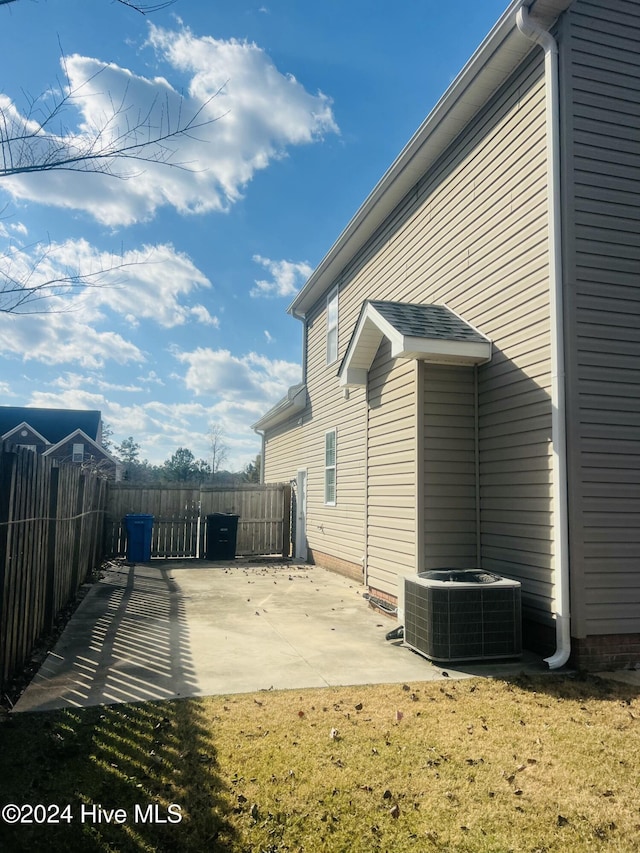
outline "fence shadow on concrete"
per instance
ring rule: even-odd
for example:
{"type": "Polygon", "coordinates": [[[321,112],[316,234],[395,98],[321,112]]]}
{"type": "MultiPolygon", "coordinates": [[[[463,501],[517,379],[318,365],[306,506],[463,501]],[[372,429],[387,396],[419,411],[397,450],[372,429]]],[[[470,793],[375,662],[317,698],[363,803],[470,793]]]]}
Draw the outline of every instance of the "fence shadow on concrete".
{"type": "Polygon", "coordinates": [[[197,684],[191,659],[188,630],[183,601],[171,574],[171,567],[162,564],[140,565],[113,564],[100,583],[96,584],[84,600],[67,629],[17,704],[16,711],[45,710],[64,707],[78,707],[125,702],[162,700],[197,693],[197,684]]]}

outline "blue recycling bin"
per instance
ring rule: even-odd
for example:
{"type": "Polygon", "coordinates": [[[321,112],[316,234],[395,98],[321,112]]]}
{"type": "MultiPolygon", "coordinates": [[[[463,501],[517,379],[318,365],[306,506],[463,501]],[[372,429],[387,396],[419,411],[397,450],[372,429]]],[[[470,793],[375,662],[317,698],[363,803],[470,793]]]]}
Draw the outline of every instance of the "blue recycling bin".
{"type": "Polygon", "coordinates": [[[151,544],[154,516],[147,514],[127,514],[124,519],[127,533],[127,542],[126,557],[129,562],[145,562],[151,560],[151,544]]]}

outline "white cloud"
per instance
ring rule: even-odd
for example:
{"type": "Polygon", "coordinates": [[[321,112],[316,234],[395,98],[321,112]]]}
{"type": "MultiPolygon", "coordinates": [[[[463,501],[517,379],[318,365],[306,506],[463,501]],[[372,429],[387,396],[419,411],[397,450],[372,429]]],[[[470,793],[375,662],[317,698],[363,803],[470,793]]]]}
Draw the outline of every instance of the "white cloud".
{"type": "Polygon", "coordinates": [[[268,330],[264,330],[264,334],[266,339],[269,344],[273,343],[275,340],[268,330]]]}
{"type": "Polygon", "coordinates": [[[166,385],[162,378],[159,377],[156,372],[152,370],[147,375],[143,376],[138,376],[136,380],[142,384],[152,385],[153,384],[162,386],[166,385]]]}
{"type": "Polygon", "coordinates": [[[100,367],[109,359],[121,364],[146,361],[146,353],[113,329],[113,314],[134,330],[144,320],[169,328],[193,322],[218,328],[220,322],[203,304],[192,302],[195,292],[212,290],[211,283],[186,255],[177,251],[169,244],[143,247],[116,257],[97,249],[84,240],[69,240],[42,247],[38,245],[22,251],[12,247],[11,254],[0,260],[0,272],[35,286],[50,281],[63,281],[46,300],[25,303],[24,311],[40,308],[45,314],[0,314],[0,354],[13,355],[50,364],[76,363],[84,367],[100,367]],[[85,289],[73,285],[76,276],[84,276],[92,286],[85,289]],[[108,319],[112,327],[108,330],[100,330],[108,319]]]}
{"type": "Polygon", "coordinates": [[[19,316],[0,313],[0,353],[21,358],[24,362],[37,361],[50,365],[59,364],[75,364],[88,368],[100,368],[109,360],[122,364],[145,361],[145,354],[135,345],[114,331],[100,331],[92,327],[77,314],[64,312],[45,315],[35,315],[19,316]]]}
{"type": "Polygon", "coordinates": [[[239,357],[224,349],[198,348],[191,352],[173,353],[177,359],[188,366],[184,381],[188,389],[198,395],[212,395],[220,400],[236,403],[248,401],[252,411],[258,413],[264,411],[265,406],[276,402],[287,390],[290,386],[300,381],[300,368],[298,364],[281,360],[272,360],[252,352],[246,355],[239,357]]]}
{"type": "MultiPolygon", "coordinates": [[[[187,76],[188,84],[184,98],[165,77],[145,77],[114,64],[105,64],[94,58],[75,55],[65,58],[65,69],[73,95],[66,109],[67,121],[72,110],[77,109],[77,131],[63,133],[52,142],[72,152],[84,148],[96,128],[103,128],[102,138],[108,146],[124,135],[140,142],[148,126],[161,129],[160,134],[179,119],[205,125],[190,134],[144,150],[146,162],[121,157],[114,159],[111,170],[127,180],[114,180],[91,172],[79,172],[70,179],[68,172],[55,171],[5,178],[2,185],[15,197],[88,212],[100,222],[117,227],[152,218],[161,206],[171,206],[181,213],[199,213],[228,209],[257,171],[284,156],[290,146],[312,143],[327,133],[338,133],[329,98],[321,93],[312,96],[293,76],[281,73],[263,50],[253,43],[196,36],[187,28],[169,30],[150,24],[148,43],[155,49],[158,61],[167,63],[172,76],[187,76]],[[114,104],[125,104],[113,116],[114,104]],[[173,169],[167,162],[187,167],[173,169]],[[138,126],[138,132],[132,134],[129,128],[138,126]]],[[[6,97],[0,95],[5,112],[26,123],[6,97]]]]}
{"type": "Polygon", "coordinates": [[[256,280],[255,285],[250,292],[251,297],[291,297],[295,295],[314,270],[307,262],[293,262],[285,260],[276,261],[255,254],[252,260],[267,269],[271,276],[271,280],[256,280]]]}
{"type": "MultiPolygon", "coordinates": [[[[225,443],[229,446],[229,466],[231,470],[240,470],[259,450],[259,439],[249,427],[264,413],[265,404],[250,398],[236,400],[228,388],[220,388],[220,397],[215,403],[150,400],[135,400],[125,403],[114,400],[111,395],[112,388],[106,385],[98,390],[94,373],[68,372],[50,385],[56,390],[38,391],[33,394],[27,404],[34,406],[101,410],[103,421],[113,429],[113,442],[117,444],[130,435],[141,445],[141,456],[154,464],[162,463],[180,446],[189,447],[197,458],[206,458],[209,452],[208,431],[210,424],[214,422],[222,425],[225,443]]],[[[151,371],[147,378],[153,379],[154,375],[151,371]]]]}

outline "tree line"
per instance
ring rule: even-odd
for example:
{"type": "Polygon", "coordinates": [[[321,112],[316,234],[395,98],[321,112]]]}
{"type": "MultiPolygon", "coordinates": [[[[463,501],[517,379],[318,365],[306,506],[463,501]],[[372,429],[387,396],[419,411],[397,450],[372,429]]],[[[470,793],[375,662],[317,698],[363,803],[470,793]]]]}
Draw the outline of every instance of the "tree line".
{"type": "Polygon", "coordinates": [[[152,464],[146,459],[142,459],[140,454],[141,446],[131,435],[118,444],[112,444],[110,440],[111,430],[107,425],[103,431],[103,446],[122,463],[122,481],[141,484],[184,483],[224,485],[242,483],[260,483],[260,453],[239,472],[232,472],[223,468],[228,456],[228,448],[224,442],[222,429],[217,425],[212,425],[208,435],[210,447],[210,459],[197,458],[189,448],[179,447],[162,464],[152,464]]]}

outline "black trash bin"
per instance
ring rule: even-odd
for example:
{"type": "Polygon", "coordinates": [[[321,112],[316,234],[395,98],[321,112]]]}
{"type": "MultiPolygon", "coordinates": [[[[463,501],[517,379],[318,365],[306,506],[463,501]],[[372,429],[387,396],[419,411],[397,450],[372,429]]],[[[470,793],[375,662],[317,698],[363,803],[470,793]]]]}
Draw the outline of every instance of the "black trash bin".
{"type": "Polygon", "coordinates": [[[206,516],[207,525],[206,559],[211,561],[234,559],[236,554],[238,515],[223,513],[215,513],[206,516]]]}
{"type": "Polygon", "coordinates": [[[148,562],[151,558],[151,544],[154,516],[147,514],[127,514],[124,519],[125,525],[127,532],[127,542],[126,557],[129,562],[148,562]]]}

